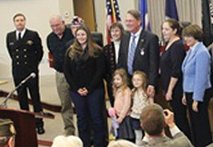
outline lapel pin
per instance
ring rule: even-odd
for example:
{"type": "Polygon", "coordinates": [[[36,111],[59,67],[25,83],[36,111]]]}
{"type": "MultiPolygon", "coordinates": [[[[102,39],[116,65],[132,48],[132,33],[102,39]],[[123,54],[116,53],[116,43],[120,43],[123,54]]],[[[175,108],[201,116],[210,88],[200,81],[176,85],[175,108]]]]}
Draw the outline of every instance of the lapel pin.
{"type": "Polygon", "coordinates": [[[144,55],[144,48],[141,48],[140,54],[143,55],[144,55]]]}
{"type": "Polygon", "coordinates": [[[31,45],[33,44],[33,41],[32,40],[28,40],[26,43],[26,44],[31,45]]]}

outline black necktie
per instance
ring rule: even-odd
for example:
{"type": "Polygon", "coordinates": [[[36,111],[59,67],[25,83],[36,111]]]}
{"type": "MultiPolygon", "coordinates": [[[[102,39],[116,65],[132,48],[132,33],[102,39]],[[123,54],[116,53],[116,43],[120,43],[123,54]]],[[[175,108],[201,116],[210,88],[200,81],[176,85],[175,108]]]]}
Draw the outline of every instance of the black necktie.
{"type": "Polygon", "coordinates": [[[21,32],[19,32],[18,35],[18,40],[22,39],[21,38],[21,32]]]}

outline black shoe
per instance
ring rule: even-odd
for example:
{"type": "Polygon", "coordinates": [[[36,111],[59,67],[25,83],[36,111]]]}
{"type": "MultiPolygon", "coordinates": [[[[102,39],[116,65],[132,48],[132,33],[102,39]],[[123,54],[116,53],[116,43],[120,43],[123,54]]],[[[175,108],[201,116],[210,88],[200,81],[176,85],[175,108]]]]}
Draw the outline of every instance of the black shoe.
{"type": "Polygon", "coordinates": [[[37,127],[36,130],[38,134],[44,134],[45,132],[45,131],[43,127],[37,127]]]}

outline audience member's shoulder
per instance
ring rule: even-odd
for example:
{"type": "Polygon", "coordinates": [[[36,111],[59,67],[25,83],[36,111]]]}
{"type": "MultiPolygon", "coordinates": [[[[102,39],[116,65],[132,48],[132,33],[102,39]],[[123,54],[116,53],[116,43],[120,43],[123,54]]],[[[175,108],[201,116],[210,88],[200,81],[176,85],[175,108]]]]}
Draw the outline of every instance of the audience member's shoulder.
{"type": "Polygon", "coordinates": [[[147,147],[148,146],[148,142],[147,142],[143,140],[142,140],[139,145],[139,147],[147,147]]]}
{"type": "Polygon", "coordinates": [[[170,140],[171,145],[173,145],[175,147],[193,147],[193,146],[187,137],[181,132],[179,133],[177,133],[172,140],[170,140]]]}
{"type": "Polygon", "coordinates": [[[108,144],[108,147],[138,147],[138,146],[131,142],[126,140],[124,140],[120,139],[122,140],[112,141],[108,144]]]}

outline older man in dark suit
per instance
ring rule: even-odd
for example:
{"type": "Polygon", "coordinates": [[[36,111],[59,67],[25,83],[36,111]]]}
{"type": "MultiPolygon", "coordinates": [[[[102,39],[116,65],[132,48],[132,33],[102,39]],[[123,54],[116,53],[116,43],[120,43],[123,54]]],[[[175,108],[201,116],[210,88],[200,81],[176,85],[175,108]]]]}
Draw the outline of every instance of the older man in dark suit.
{"type": "MultiPolygon", "coordinates": [[[[35,112],[40,112],[42,111],[42,107],[40,99],[39,88],[39,73],[38,66],[42,58],[43,54],[43,48],[41,42],[41,40],[37,32],[30,30],[25,28],[26,20],[25,16],[23,14],[19,13],[13,17],[14,24],[16,28],[16,30],[9,33],[7,35],[6,39],[8,51],[10,56],[12,60],[12,73],[15,85],[16,86],[21,83],[24,79],[30,75],[35,75],[35,77],[31,79],[24,84],[18,89],[17,89],[19,100],[20,107],[25,110],[29,110],[27,91],[28,89],[33,103],[33,107],[35,112]]],[[[45,132],[43,128],[43,123],[42,119],[38,118],[36,120],[36,127],[38,134],[42,134],[45,132]]]]}
{"type": "Polygon", "coordinates": [[[128,31],[123,37],[121,41],[119,57],[118,63],[118,67],[127,69],[129,75],[132,76],[133,72],[137,70],[138,70],[142,71],[146,73],[149,79],[149,84],[147,89],[147,93],[150,97],[154,97],[158,74],[159,60],[159,52],[158,37],[150,32],[147,31],[142,29],[141,24],[141,17],[139,11],[135,10],[129,10],[127,13],[125,23],[126,23],[127,31],[128,31]]]}

